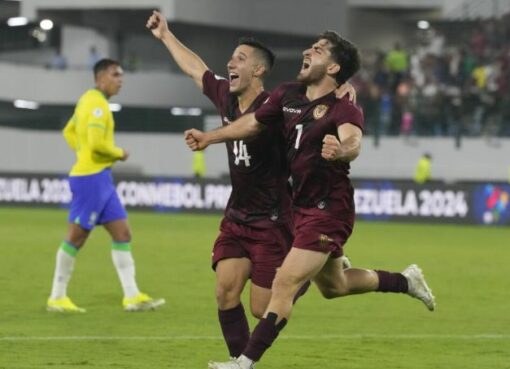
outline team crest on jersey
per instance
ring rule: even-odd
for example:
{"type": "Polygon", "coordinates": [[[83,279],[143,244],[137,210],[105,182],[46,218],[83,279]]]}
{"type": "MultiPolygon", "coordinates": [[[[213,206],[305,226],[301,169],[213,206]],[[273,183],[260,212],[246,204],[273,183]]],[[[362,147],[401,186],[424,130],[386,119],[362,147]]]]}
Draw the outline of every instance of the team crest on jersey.
{"type": "Polygon", "coordinates": [[[328,106],[323,104],[321,104],[316,106],[313,112],[313,118],[317,120],[323,117],[326,113],[328,109],[328,106]]]}
{"type": "Polygon", "coordinates": [[[95,108],[92,113],[95,117],[100,118],[102,115],[103,117],[103,110],[100,108],[95,108]]]}

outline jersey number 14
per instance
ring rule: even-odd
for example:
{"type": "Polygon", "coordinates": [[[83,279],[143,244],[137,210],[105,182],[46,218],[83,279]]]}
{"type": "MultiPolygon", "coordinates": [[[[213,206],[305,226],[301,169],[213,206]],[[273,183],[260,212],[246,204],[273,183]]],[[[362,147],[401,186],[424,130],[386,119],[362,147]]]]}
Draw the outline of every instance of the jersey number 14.
{"type": "Polygon", "coordinates": [[[251,157],[248,152],[247,147],[243,140],[239,140],[241,141],[234,141],[233,144],[233,153],[235,157],[235,164],[238,165],[243,160],[246,167],[250,167],[250,161],[251,157]]]}

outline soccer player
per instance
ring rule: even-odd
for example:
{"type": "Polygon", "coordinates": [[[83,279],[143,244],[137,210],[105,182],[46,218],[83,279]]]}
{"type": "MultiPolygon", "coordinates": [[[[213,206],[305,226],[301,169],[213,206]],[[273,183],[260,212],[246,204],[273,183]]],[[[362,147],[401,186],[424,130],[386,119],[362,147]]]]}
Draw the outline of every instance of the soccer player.
{"type": "MultiPolygon", "coordinates": [[[[227,148],[232,190],[220,228],[220,233],[213,247],[212,266],[216,273],[216,294],[219,323],[231,357],[238,357],[245,348],[250,334],[247,318],[241,300],[241,293],[251,277],[250,306],[252,315],[261,319],[270,298],[272,281],[290,248],[292,240],[292,229],[290,211],[291,201],[287,167],[283,145],[283,135],[276,128],[267,130],[252,141],[235,140],[227,143],[227,148]]],[[[184,73],[191,77],[199,89],[213,102],[221,116],[224,127],[245,114],[254,112],[268,97],[263,84],[273,65],[274,55],[267,47],[252,39],[241,40],[227,64],[229,80],[220,77],[211,72],[202,59],[180,42],[170,30],[164,17],[155,10],[146,25],[157,39],[161,40],[184,73]]]]}
{"type": "Polygon", "coordinates": [[[63,133],[67,142],[76,155],[76,161],[70,172],[69,179],[72,194],[67,235],[57,251],[56,264],[51,294],[47,302],[47,310],[58,312],[85,312],[85,309],[76,306],[67,295],[67,286],[72,273],[76,257],[94,227],[99,224],[104,226],[112,238],[111,251],[112,257],[124,294],[122,304],[125,311],[141,311],[154,309],[164,304],[165,299],[155,299],[139,291],[135,278],[135,266],[131,251],[131,231],[128,225],[126,211],[121,203],[112,180],[111,168],[117,160],[126,161],[129,155],[126,150],[116,146],[114,142],[114,123],[113,116],[109,108],[108,99],[117,94],[122,86],[123,70],[118,62],[110,59],[102,59],[96,63],[93,70],[96,88],[88,90],[80,97],[72,117],[65,127],[63,133]]]}
{"type": "Polygon", "coordinates": [[[359,68],[359,54],[355,46],[332,31],[327,31],[308,49],[303,52],[303,63],[296,82],[283,84],[274,90],[267,101],[253,114],[246,114],[237,121],[221,129],[204,133],[193,129],[185,132],[186,141],[192,150],[201,150],[210,144],[231,140],[247,139],[277,127],[284,134],[292,179],[293,197],[294,239],[292,249],[286,257],[273,282],[271,298],[263,318],[254,329],[246,348],[241,356],[226,363],[210,362],[209,369],[245,369],[252,368],[274,341],[289,319],[293,308],[292,299],[298,289],[308,280],[314,281],[325,298],[331,298],[373,291],[404,293],[421,300],[430,311],[435,307],[434,298],[419,267],[413,264],[400,273],[352,268],[345,270],[339,258],[343,253],[343,248],[352,231],[354,223],[354,207],[353,190],[348,176],[351,162],[359,155],[363,128],[363,116],[360,108],[346,99],[335,99],[334,89],[353,75],[359,68]]]}

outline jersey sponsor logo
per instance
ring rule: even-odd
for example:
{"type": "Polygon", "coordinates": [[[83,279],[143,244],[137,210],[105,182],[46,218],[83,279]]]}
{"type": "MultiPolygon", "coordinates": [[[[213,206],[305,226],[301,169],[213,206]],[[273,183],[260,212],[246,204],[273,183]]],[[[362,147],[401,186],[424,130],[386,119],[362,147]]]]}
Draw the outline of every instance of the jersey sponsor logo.
{"type": "Polygon", "coordinates": [[[93,115],[94,116],[98,118],[102,117],[104,113],[102,109],[100,108],[95,108],[92,113],[93,115]]]}
{"type": "Polygon", "coordinates": [[[231,122],[227,117],[223,117],[223,122],[227,124],[231,124],[231,122]]]}
{"type": "Polygon", "coordinates": [[[313,112],[313,118],[317,120],[323,117],[326,113],[329,107],[327,105],[321,104],[316,106],[313,112]]]}
{"type": "Polygon", "coordinates": [[[265,104],[269,102],[270,101],[270,97],[268,97],[264,100],[263,104],[265,104]]]}
{"type": "Polygon", "coordinates": [[[227,79],[223,77],[218,75],[214,74],[214,78],[217,80],[225,80],[227,79]]]}
{"type": "Polygon", "coordinates": [[[284,106],[284,107],[282,108],[283,112],[296,114],[301,114],[301,109],[289,108],[284,106]]]}

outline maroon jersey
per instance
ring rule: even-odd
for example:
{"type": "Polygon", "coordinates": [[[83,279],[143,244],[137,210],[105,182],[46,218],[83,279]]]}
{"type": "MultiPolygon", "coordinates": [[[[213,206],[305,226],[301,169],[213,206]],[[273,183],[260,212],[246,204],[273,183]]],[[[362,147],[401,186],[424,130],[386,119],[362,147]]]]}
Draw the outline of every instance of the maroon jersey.
{"type": "MultiPolygon", "coordinates": [[[[287,223],[290,218],[291,196],[288,180],[289,174],[285,156],[283,136],[277,127],[271,127],[263,132],[256,138],[249,141],[239,140],[226,143],[232,188],[232,192],[225,211],[225,216],[236,222],[261,227],[273,226],[274,222],[287,223]]],[[[229,81],[217,76],[210,71],[206,71],[203,76],[203,93],[213,102],[221,116],[223,125],[227,125],[234,121],[244,114],[254,112],[270,95],[263,91],[243,114],[239,109],[237,96],[229,92],[229,81]]]]}
{"type": "Polygon", "coordinates": [[[353,215],[354,211],[353,189],[348,176],[350,168],[349,163],[338,161],[328,161],[322,158],[321,153],[324,136],[328,134],[338,136],[338,127],[345,123],[351,123],[363,129],[364,120],[362,110],[345,97],[338,100],[333,92],[310,102],[305,94],[306,86],[301,83],[287,83],[280,86],[272,92],[269,99],[256,111],[256,119],[261,123],[269,127],[278,126],[285,136],[287,159],[289,163],[293,190],[293,204],[300,211],[313,214],[326,212],[335,216],[353,215]]]}

